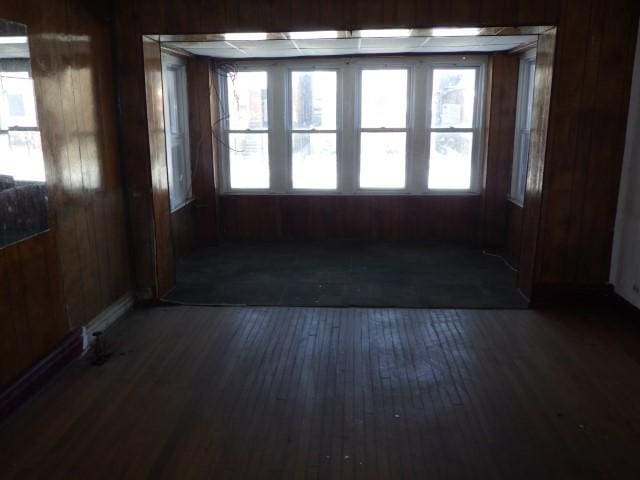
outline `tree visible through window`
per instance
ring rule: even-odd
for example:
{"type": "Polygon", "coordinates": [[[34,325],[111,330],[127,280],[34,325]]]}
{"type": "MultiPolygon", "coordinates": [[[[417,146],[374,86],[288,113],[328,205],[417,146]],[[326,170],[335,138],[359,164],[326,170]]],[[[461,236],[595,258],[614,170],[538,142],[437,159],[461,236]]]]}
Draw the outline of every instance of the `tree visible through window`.
{"type": "Polygon", "coordinates": [[[451,69],[435,69],[433,73],[433,88],[432,92],[429,166],[428,185],[429,189],[469,189],[471,185],[471,173],[474,138],[476,74],[476,69],[457,68],[451,69]]]}

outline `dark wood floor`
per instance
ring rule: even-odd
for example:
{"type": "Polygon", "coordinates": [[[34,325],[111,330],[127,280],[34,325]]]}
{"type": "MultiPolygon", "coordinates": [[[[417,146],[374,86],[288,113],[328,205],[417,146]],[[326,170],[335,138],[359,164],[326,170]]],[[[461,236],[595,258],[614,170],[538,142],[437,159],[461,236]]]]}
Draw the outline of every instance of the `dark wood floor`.
{"type": "Polygon", "coordinates": [[[71,365],[39,395],[0,426],[0,469],[2,478],[180,478],[430,478],[533,478],[537,479],[640,478],[640,336],[637,323],[618,314],[593,313],[588,315],[524,311],[164,307],[137,311],[110,331],[110,340],[117,354],[105,365],[93,368],[83,359],[71,365]]]}

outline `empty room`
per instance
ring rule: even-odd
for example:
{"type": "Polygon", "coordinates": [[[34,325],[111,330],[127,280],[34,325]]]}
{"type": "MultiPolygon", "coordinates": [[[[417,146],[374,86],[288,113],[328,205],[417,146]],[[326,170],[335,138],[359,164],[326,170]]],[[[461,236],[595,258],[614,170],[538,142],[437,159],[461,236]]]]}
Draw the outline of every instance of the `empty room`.
{"type": "Polygon", "coordinates": [[[180,478],[315,479],[640,478],[640,4],[634,0],[403,1],[303,2],[292,0],[239,1],[4,0],[0,4],[0,477],[5,478],[180,478]]]}

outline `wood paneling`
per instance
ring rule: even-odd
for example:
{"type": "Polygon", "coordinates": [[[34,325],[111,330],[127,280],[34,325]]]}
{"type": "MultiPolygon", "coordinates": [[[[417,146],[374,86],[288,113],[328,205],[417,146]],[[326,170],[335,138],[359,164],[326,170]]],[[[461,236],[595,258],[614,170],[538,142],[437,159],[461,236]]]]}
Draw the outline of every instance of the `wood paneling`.
{"type": "Polygon", "coordinates": [[[147,108],[147,122],[150,160],[149,169],[152,195],[153,229],[153,256],[155,263],[153,288],[155,297],[160,297],[175,285],[175,263],[171,227],[171,212],[170,208],[164,120],[164,102],[160,43],[146,36],[143,43],[145,94],[147,108]]]}
{"type": "Polygon", "coordinates": [[[166,307],[136,311],[107,334],[116,354],[100,369],[80,360],[67,368],[51,386],[0,427],[0,459],[4,480],[32,478],[61,479],[344,479],[367,480],[406,479],[639,479],[640,381],[640,327],[637,316],[609,311],[552,311],[375,309],[166,307]]]}
{"type": "Polygon", "coordinates": [[[510,192],[517,99],[519,60],[518,55],[502,54],[496,54],[491,57],[490,66],[490,79],[488,95],[487,136],[487,141],[485,155],[485,179],[483,191],[482,234],[482,242],[484,247],[492,249],[505,247],[507,223],[507,205],[505,201],[510,192]]]}
{"type": "Polygon", "coordinates": [[[34,0],[0,2],[0,17],[24,23],[28,29],[49,196],[49,232],[0,251],[1,262],[11,271],[11,277],[2,277],[0,284],[3,296],[2,307],[10,313],[0,315],[0,330],[16,328],[16,353],[2,352],[0,356],[3,372],[1,382],[19,373],[40,357],[72,328],[83,325],[127,291],[131,287],[122,180],[120,172],[116,131],[116,100],[113,88],[111,10],[108,1],[85,2],[78,0],[65,0],[54,3],[34,0]]]}
{"type": "Polygon", "coordinates": [[[506,250],[513,264],[513,266],[517,268],[519,266],[522,242],[523,212],[522,207],[509,200],[505,200],[507,213],[507,227],[506,250]]]}
{"type": "Polygon", "coordinates": [[[554,92],[547,163],[553,167],[546,172],[540,231],[540,253],[536,278],[539,283],[551,284],[560,282],[590,284],[606,282],[608,278],[612,240],[624,142],[634,48],[640,2],[626,2],[619,0],[608,2],[574,2],[572,14],[564,17],[558,32],[560,53],[556,64],[562,75],[575,78],[570,79],[554,92]],[[563,47],[577,43],[579,38],[583,39],[584,49],[573,49],[565,53],[563,47]],[[556,110],[562,116],[563,127],[555,114],[556,110]]]}
{"type": "Polygon", "coordinates": [[[337,239],[403,240],[444,240],[470,244],[477,241],[482,198],[478,195],[458,196],[311,196],[226,195],[220,198],[220,210],[223,238],[228,239],[252,239],[275,240],[279,239],[314,240],[337,239]]]}
{"type": "Polygon", "coordinates": [[[551,32],[540,36],[538,42],[537,49],[533,107],[526,189],[522,221],[523,225],[522,230],[521,253],[519,257],[519,272],[518,285],[529,299],[533,299],[536,280],[538,256],[538,241],[540,218],[542,214],[543,179],[547,168],[555,167],[544,160],[547,150],[547,139],[548,135],[552,86],[554,71],[554,52],[556,48],[556,32],[551,32]]]}
{"type": "Polygon", "coordinates": [[[187,72],[192,182],[193,201],[173,213],[171,219],[175,252],[178,259],[196,248],[209,246],[215,243],[218,237],[216,202],[217,202],[215,173],[216,151],[214,144],[212,111],[217,112],[214,102],[217,97],[212,86],[213,80],[208,58],[189,58],[187,65],[187,72]]]}
{"type": "Polygon", "coordinates": [[[66,334],[69,328],[64,314],[60,272],[57,262],[57,249],[55,237],[51,232],[45,232],[0,250],[0,348],[0,386],[6,384],[28,368],[31,364],[44,355],[66,334]]]}
{"type": "MultiPolygon", "coordinates": [[[[530,293],[537,282],[606,284],[624,135],[632,59],[640,5],[636,0],[533,0],[471,2],[466,0],[441,0],[426,2],[388,2],[383,0],[350,2],[331,0],[305,5],[290,0],[252,1],[222,0],[213,4],[200,0],[162,2],[117,0],[120,47],[120,65],[128,88],[130,76],[141,70],[141,57],[135,53],[142,33],[214,33],[234,31],[277,31],[400,27],[558,25],[558,47],[555,73],[551,64],[541,69],[540,79],[548,93],[553,74],[554,92],[550,103],[550,136],[548,147],[542,137],[546,129],[541,129],[535,155],[547,156],[546,165],[534,165],[529,176],[530,193],[525,204],[524,235],[526,239],[523,288],[530,293]]],[[[138,121],[145,114],[138,87],[122,91],[122,129],[135,131],[136,135],[127,137],[125,161],[131,170],[146,158],[137,155],[141,129],[138,121]]],[[[140,209],[140,222],[150,222],[151,209],[140,209]]],[[[144,250],[150,245],[139,241],[140,259],[149,259],[144,250]]]]}

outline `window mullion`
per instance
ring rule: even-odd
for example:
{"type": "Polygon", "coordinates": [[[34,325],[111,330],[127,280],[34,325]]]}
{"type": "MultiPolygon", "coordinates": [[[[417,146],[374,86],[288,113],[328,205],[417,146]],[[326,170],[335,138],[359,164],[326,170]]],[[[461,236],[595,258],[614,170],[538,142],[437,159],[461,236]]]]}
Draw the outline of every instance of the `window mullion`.
{"type": "Polygon", "coordinates": [[[341,193],[352,194],[357,190],[358,155],[359,135],[357,122],[359,105],[359,88],[357,80],[357,70],[353,64],[349,63],[341,69],[338,92],[338,143],[339,147],[338,162],[338,188],[341,193]]]}
{"type": "Polygon", "coordinates": [[[275,65],[268,69],[269,80],[268,85],[269,111],[268,115],[269,121],[269,154],[270,176],[270,192],[275,193],[285,193],[291,188],[290,174],[290,136],[288,132],[289,127],[288,100],[288,70],[281,65],[275,65]]]}
{"type": "Polygon", "coordinates": [[[411,146],[410,150],[411,153],[407,160],[407,188],[410,193],[417,194],[426,192],[427,178],[427,153],[425,150],[426,144],[424,132],[426,131],[427,127],[428,104],[427,99],[427,69],[423,64],[418,64],[413,72],[413,77],[412,94],[410,101],[409,108],[413,108],[413,120],[409,132],[411,146]]]}

